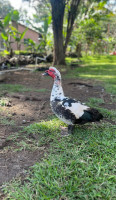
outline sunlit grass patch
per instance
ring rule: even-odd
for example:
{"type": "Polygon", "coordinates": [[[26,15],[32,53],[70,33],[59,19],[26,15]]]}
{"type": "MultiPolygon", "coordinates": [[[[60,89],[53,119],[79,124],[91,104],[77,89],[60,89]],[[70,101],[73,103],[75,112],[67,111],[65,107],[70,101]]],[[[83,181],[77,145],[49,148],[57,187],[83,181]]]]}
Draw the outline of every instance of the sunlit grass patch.
{"type": "Polygon", "coordinates": [[[39,140],[39,144],[37,145],[47,144],[53,140],[54,140],[59,137],[59,134],[61,130],[60,131],[60,126],[62,125],[66,126],[65,124],[58,119],[56,118],[55,118],[51,120],[46,122],[45,121],[38,123],[31,124],[30,126],[24,128],[24,131],[26,131],[28,135],[29,134],[38,134],[39,140]]]}
{"type": "MultiPolygon", "coordinates": [[[[83,57],[81,60],[80,67],[78,67],[72,70],[69,70],[68,75],[67,73],[66,77],[74,78],[78,77],[79,78],[91,79],[95,79],[102,82],[107,91],[112,93],[115,94],[116,94],[116,56],[96,56],[94,57],[90,56],[86,56],[88,57],[83,57]]],[[[76,59],[71,58],[67,58],[67,63],[71,65],[71,62],[76,59]]],[[[78,61],[77,59],[77,63],[78,65],[78,61]]]]}
{"type": "Polygon", "coordinates": [[[55,119],[48,121],[43,121],[39,123],[35,123],[30,125],[30,126],[24,128],[24,132],[25,131],[28,133],[36,133],[49,134],[50,131],[51,133],[56,132],[56,134],[59,130],[59,125],[63,124],[61,121],[56,118],[55,119]]]}
{"type": "Polygon", "coordinates": [[[9,99],[7,98],[0,98],[0,106],[7,106],[9,102],[9,99]]]}
{"type": "Polygon", "coordinates": [[[116,56],[106,55],[99,55],[97,56],[84,56],[80,59],[84,62],[87,63],[106,63],[104,64],[109,63],[116,63],[116,56]]]}

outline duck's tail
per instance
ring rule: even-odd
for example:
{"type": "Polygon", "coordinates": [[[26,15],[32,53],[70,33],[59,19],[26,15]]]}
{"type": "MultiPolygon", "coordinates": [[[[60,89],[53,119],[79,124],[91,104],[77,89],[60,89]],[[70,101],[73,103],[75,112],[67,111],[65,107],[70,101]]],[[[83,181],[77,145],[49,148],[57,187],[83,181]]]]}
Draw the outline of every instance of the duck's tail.
{"type": "Polygon", "coordinates": [[[95,122],[95,121],[99,121],[104,118],[103,117],[103,116],[97,109],[91,108],[86,111],[88,113],[90,121],[95,122]]]}
{"type": "Polygon", "coordinates": [[[104,118],[103,117],[103,116],[97,109],[91,108],[90,108],[86,110],[85,109],[83,115],[78,119],[76,119],[75,124],[84,124],[90,122],[94,122],[99,121],[104,118]]]}

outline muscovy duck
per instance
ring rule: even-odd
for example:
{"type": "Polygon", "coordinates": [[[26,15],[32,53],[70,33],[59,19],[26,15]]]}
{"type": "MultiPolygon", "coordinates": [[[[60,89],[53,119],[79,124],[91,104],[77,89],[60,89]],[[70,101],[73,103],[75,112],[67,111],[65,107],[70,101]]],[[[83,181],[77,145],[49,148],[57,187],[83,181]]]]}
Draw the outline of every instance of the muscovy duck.
{"type": "Polygon", "coordinates": [[[83,104],[82,104],[74,99],[67,97],[64,94],[61,82],[61,75],[59,71],[54,67],[50,67],[48,70],[47,69],[43,75],[48,75],[52,77],[54,81],[50,99],[50,103],[52,110],[57,117],[65,123],[68,124],[68,132],[69,134],[72,133],[73,128],[75,124],[84,124],[90,122],[100,121],[103,117],[101,113],[99,113],[99,111],[93,108],[91,108],[83,104]]]}

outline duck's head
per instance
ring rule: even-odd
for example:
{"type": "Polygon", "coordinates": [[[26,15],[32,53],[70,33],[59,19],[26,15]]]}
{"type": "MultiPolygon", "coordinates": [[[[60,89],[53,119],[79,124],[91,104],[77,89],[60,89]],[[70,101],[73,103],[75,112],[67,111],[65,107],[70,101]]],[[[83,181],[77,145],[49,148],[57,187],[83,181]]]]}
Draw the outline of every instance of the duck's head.
{"type": "Polygon", "coordinates": [[[61,75],[59,71],[54,67],[49,67],[49,69],[45,71],[46,72],[42,75],[46,76],[50,76],[55,80],[56,79],[57,80],[61,80],[61,75]]]}

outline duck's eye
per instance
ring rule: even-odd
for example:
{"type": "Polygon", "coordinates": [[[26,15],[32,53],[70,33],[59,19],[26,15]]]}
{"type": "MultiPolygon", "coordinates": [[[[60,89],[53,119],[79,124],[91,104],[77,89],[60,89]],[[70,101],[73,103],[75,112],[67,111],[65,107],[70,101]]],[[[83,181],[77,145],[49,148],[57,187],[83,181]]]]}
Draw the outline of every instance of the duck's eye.
{"type": "Polygon", "coordinates": [[[48,71],[52,72],[54,71],[50,70],[48,71]]]}

